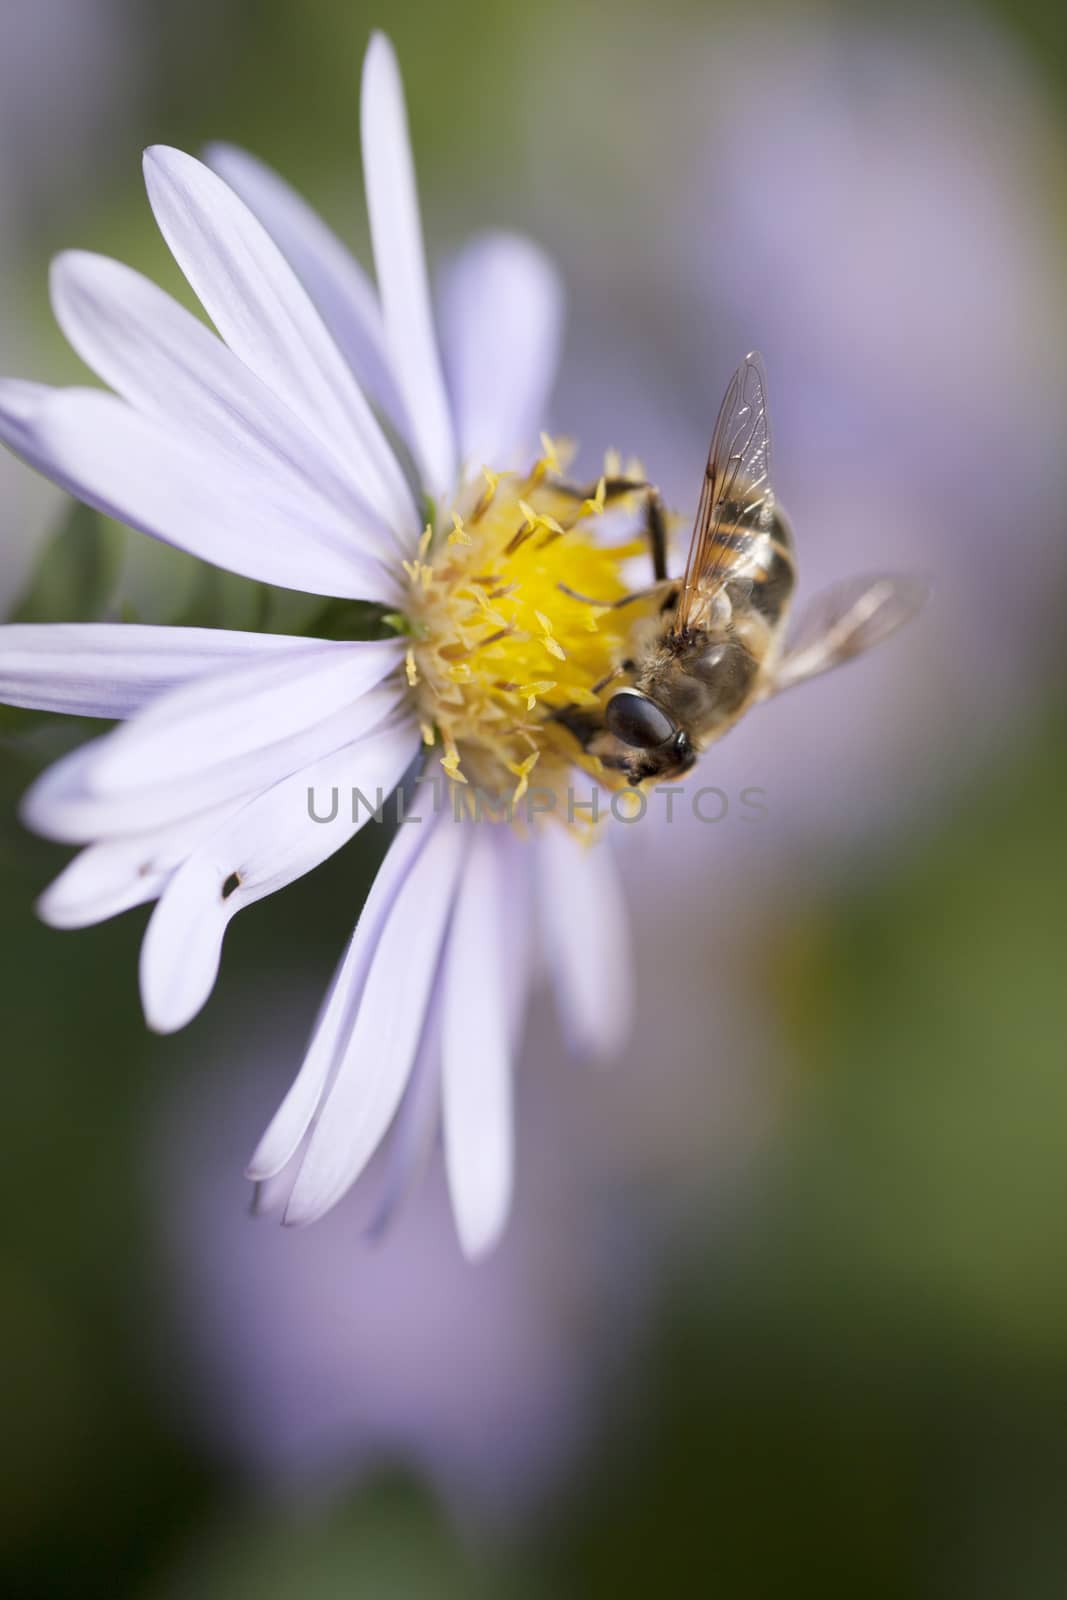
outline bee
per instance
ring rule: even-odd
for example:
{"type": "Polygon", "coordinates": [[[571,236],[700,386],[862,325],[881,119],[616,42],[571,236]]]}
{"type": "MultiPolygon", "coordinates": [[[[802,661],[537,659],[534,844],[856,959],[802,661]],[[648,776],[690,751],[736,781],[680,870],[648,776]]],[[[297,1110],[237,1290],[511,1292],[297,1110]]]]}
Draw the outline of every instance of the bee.
{"type": "Polygon", "coordinates": [[[915,578],[893,575],[865,576],[844,581],[817,597],[787,644],[786,630],[796,579],[794,540],[789,523],[776,499],[770,477],[771,444],[763,361],[751,352],[732,376],[713,432],[685,569],[680,582],[666,576],[666,516],[654,490],[648,494],[646,525],[653,557],[655,583],[617,603],[658,597],[660,607],[633,627],[627,657],[596,688],[601,693],[622,679],[598,712],[568,705],[555,713],[588,754],[633,786],[680,777],[756,703],[852,659],[882,641],[918,612],[926,587],[915,578]]]}

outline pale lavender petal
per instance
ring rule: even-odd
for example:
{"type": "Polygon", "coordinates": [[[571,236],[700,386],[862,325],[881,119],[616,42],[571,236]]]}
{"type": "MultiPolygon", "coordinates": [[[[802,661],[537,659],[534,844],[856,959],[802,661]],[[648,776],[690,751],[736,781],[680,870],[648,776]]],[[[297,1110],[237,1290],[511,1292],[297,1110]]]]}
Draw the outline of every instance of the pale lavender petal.
{"type": "Polygon", "coordinates": [[[439,970],[427,1007],[424,1027],[414,1065],[392,1128],[388,1135],[384,1166],[374,1207],[365,1230],[372,1239],[381,1238],[392,1225],[398,1213],[429,1166],[441,1126],[441,1096],[443,973],[439,970]]]}
{"type": "Polygon", "coordinates": [[[417,460],[432,494],[442,498],[452,490],[455,471],[455,440],[433,319],[414,170],[401,77],[393,48],[383,34],[373,34],[363,67],[361,121],[364,176],[377,279],[390,360],[412,427],[417,460]]]}
{"type": "Polygon", "coordinates": [[[410,533],[416,528],[415,504],[395,457],[369,405],[305,291],[276,244],[245,204],[206,166],[178,150],[156,145],[146,152],[144,166],[147,189],[156,220],[181,269],[228,347],[346,461],[350,461],[365,498],[390,526],[410,533]]]}
{"type": "Polygon", "coordinates": [[[281,1217],[288,1203],[306,1144],[306,1135],[293,1156],[280,1171],[268,1178],[254,1181],[253,1195],[250,1209],[254,1216],[272,1216],[281,1217]]]}
{"type": "Polygon", "coordinates": [[[225,930],[238,911],[303,876],[343,846],[369,819],[372,810],[349,803],[354,787],[371,800],[391,793],[418,751],[418,734],[408,723],[379,730],[358,743],[282,781],[229,818],[190,855],[167,886],[146,931],[140,964],[143,1007],[150,1027],[165,1034],[183,1027],[206,1003],[216,980],[225,930]],[[338,813],[332,821],[318,822],[308,812],[308,790],[335,786],[340,790],[338,813]]]}
{"type": "Polygon", "coordinates": [[[212,833],[242,802],[233,800],[163,828],[97,843],[80,852],[39,898],[36,910],[43,921],[55,928],[78,928],[95,924],[159,896],[174,871],[203,839],[212,833]]]}
{"type": "Polygon", "coordinates": [[[352,253],[318,214],[278,173],[242,148],[216,142],[205,149],[204,160],[258,217],[292,266],[365,393],[407,442],[410,438],[410,426],[388,361],[381,310],[374,285],[352,253]]]}
{"type": "Polygon", "coordinates": [[[13,705],[80,716],[116,719],[132,716],[161,694],[209,673],[235,665],[244,657],[274,658],[280,654],[306,649],[306,639],[214,629],[100,623],[84,624],[56,623],[52,624],[13,624],[0,627],[0,701],[13,705]]]}
{"type": "Polygon", "coordinates": [[[517,1054],[523,1035],[531,986],[540,976],[537,963],[541,955],[537,933],[537,904],[534,888],[533,871],[536,852],[509,827],[494,830],[494,843],[501,857],[501,885],[509,1038],[512,1050],[517,1054]]]}
{"type": "Polygon", "coordinates": [[[273,784],[363,736],[402,707],[402,693],[398,686],[387,685],[363,695],[350,705],[286,738],[276,739],[238,758],[228,759],[224,751],[206,747],[201,753],[201,766],[181,780],[157,781],[152,769],[136,775],[131,786],[106,795],[92,788],[97,764],[108,754],[114,734],[109,734],[75,750],[49,767],[25,794],[20,811],[24,822],[36,831],[61,842],[82,843],[131,835],[177,822],[227,800],[250,798],[273,784]]]}
{"type": "Polygon", "coordinates": [[[49,385],[18,379],[2,379],[0,383],[0,440],[36,470],[44,472],[58,481],[57,475],[44,464],[33,425],[43,403],[53,397],[57,391],[49,385]]]}
{"type": "Polygon", "coordinates": [[[430,836],[426,825],[402,825],[378,872],[346,950],[322,1006],[301,1069],[248,1164],[245,1175],[259,1183],[275,1177],[289,1163],[308,1130],[350,1034],[370,964],[393,905],[430,836]]]}
{"type": "Polygon", "coordinates": [[[54,312],[70,343],[97,374],[136,409],[174,424],[183,433],[204,434],[254,472],[276,476],[307,499],[308,508],[323,516],[322,501],[340,511],[350,526],[354,546],[390,560],[394,546],[393,535],[359,492],[350,462],[341,460],[299,416],[197,318],[142,275],[116,261],[86,252],[68,251],[52,263],[51,286],[54,312]]]}
{"type": "Polygon", "coordinates": [[[353,549],[352,527],[341,513],[241,464],[206,435],[186,434],[160,420],[140,414],[114,395],[87,389],[54,390],[43,386],[0,380],[0,438],[56,483],[103,513],[207,561],[247,577],[313,593],[395,604],[399,597],[398,583],[385,564],[353,549]]]}
{"type": "Polygon", "coordinates": [[[472,1259],[484,1254],[496,1242],[507,1218],[513,1183],[512,1071],[503,907],[503,859],[493,840],[494,824],[476,828],[460,885],[445,956],[442,1032],[442,1111],[446,1170],[459,1238],[465,1253],[472,1259]]]}
{"type": "Polygon", "coordinates": [[[390,1125],[406,1086],[418,1048],[470,830],[442,813],[395,900],[376,945],[351,1032],[343,1044],[336,1076],[322,1107],[293,1189],[285,1221],[298,1225],[312,1222],[331,1208],[357,1179],[390,1125]]]}
{"type": "Polygon", "coordinates": [[[244,755],[298,733],[353,705],[397,667],[403,651],[398,641],[375,642],[308,641],[302,650],[251,662],[186,685],[155,701],[138,717],[115,730],[101,750],[91,775],[91,788],[102,793],[179,780],[219,763],[237,761],[244,755]]]}
{"type": "Polygon", "coordinates": [[[558,368],[562,334],[564,295],[558,272],[547,256],[526,238],[505,233],[491,233],[472,241],[443,274],[441,289],[441,328],[446,370],[454,406],[461,458],[466,467],[477,469],[486,464],[517,465],[545,426],[548,399],[558,368]]]}
{"type": "Polygon", "coordinates": [[[618,1053],[630,1034],[634,980],[628,913],[609,843],[603,838],[589,842],[562,827],[549,826],[538,839],[538,873],[546,963],[553,978],[563,1026],[572,1049],[581,1056],[609,1059],[618,1053]]]}

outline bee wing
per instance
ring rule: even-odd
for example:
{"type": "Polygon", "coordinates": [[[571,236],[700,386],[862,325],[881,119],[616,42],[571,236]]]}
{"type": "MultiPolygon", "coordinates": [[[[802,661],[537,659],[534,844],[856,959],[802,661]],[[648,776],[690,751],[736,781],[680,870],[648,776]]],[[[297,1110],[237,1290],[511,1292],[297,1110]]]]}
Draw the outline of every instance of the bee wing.
{"type": "Polygon", "coordinates": [[[756,351],[749,354],[732,377],[719,412],[711,442],[688,558],[673,626],[675,634],[698,624],[719,587],[731,576],[744,576],[744,564],[751,537],[765,529],[773,518],[774,498],[770,480],[770,432],[766,402],[766,378],[762,358],[756,351]]]}
{"type": "Polygon", "coordinates": [[[929,590],[924,580],[913,576],[868,574],[839,583],[817,595],[805,611],[775,671],[771,693],[776,693],[836,667],[878,645],[918,613],[929,590]]]}

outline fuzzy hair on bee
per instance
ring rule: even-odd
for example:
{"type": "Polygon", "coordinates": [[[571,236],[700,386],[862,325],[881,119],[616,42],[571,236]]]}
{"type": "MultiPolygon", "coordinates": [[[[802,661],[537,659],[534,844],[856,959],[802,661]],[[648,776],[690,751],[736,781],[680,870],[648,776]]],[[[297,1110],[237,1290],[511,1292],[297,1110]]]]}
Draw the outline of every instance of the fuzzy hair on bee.
{"type": "Polygon", "coordinates": [[[633,785],[678,778],[756,703],[834,667],[881,642],[919,611],[926,586],[912,577],[889,575],[852,579],[819,597],[789,645],[785,635],[797,577],[794,537],[771,483],[771,442],[764,363],[758,353],[750,353],[732,376],[712,435],[684,574],[680,580],[667,576],[665,518],[659,496],[650,489],[646,501],[646,525],[655,583],[618,604],[656,597],[660,607],[634,621],[627,654],[597,690],[611,692],[596,711],[569,705],[552,712],[608,776],[633,785]]]}

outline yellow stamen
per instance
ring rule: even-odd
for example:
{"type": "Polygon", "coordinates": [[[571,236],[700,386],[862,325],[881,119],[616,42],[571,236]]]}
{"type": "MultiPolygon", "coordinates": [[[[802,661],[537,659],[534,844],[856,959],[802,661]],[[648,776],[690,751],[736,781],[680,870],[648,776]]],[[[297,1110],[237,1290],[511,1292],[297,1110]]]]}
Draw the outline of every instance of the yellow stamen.
{"type": "Polygon", "coordinates": [[[440,764],[447,774],[453,781],[463,784],[469,782],[460,769],[460,756],[457,749],[453,748],[440,760],[440,764]]]}
{"type": "Polygon", "coordinates": [[[519,692],[526,697],[526,709],[530,711],[534,710],[539,697],[552,692],[557,686],[556,680],[543,679],[521,686],[519,692]]]}
{"type": "Polygon", "coordinates": [[[538,512],[526,500],[518,499],[518,506],[526,523],[532,529],[542,528],[558,535],[562,534],[564,530],[560,523],[552,516],[544,512],[538,512]]]}
{"type": "Polygon", "coordinates": [[[597,484],[594,496],[585,500],[582,507],[582,514],[586,516],[598,516],[604,511],[606,498],[606,477],[601,476],[597,484]]]}
{"type": "Polygon", "coordinates": [[[545,432],[541,432],[539,436],[542,450],[542,462],[547,470],[558,473],[562,470],[560,461],[559,452],[556,442],[545,432]]]}
{"type": "Polygon", "coordinates": [[[512,795],[512,803],[517,804],[525,795],[528,789],[529,774],[537,763],[540,753],[536,750],[520,763],[508,763],[508,770],[519,779],[512,795]]]}
{"type": "Polygon", "coordinates": [[[484,470],[484,487],[475,483],[441,515],[442,538],[422,536],[416,558],[405,564],[409,599],[403,610],[410,631],[405,666],[425,744],[439,743],[441,767],[452,782],[501,796],[517,782],[520,799],[535,763],[539,782],[560,796],[555,813],[567,818],[566,789],[576,765],[614,785],[624,780],[586,752],[559,712],[571,705],[593,713],[606,697],[593,691],[632,650],[631,630],[652,612],[642,601],[618,609],[614,603],[627,594],[623,564],[645,546],[640,538],[606,546],[589,525],[606,505],[606,480],[581,504],[548,474],[560,466],[560,448],[546,438],[541,460],[527,477],[484,470]]]}
{"type": "Polygon", "coordinates": [[[482,472],[486,483],[486,487],[476,504],[471,517],[471,521],[478,522],[489,509],[495,497],[500,478],[499,474],[495,473],[487,466],[483,466],[482,472]]]}

